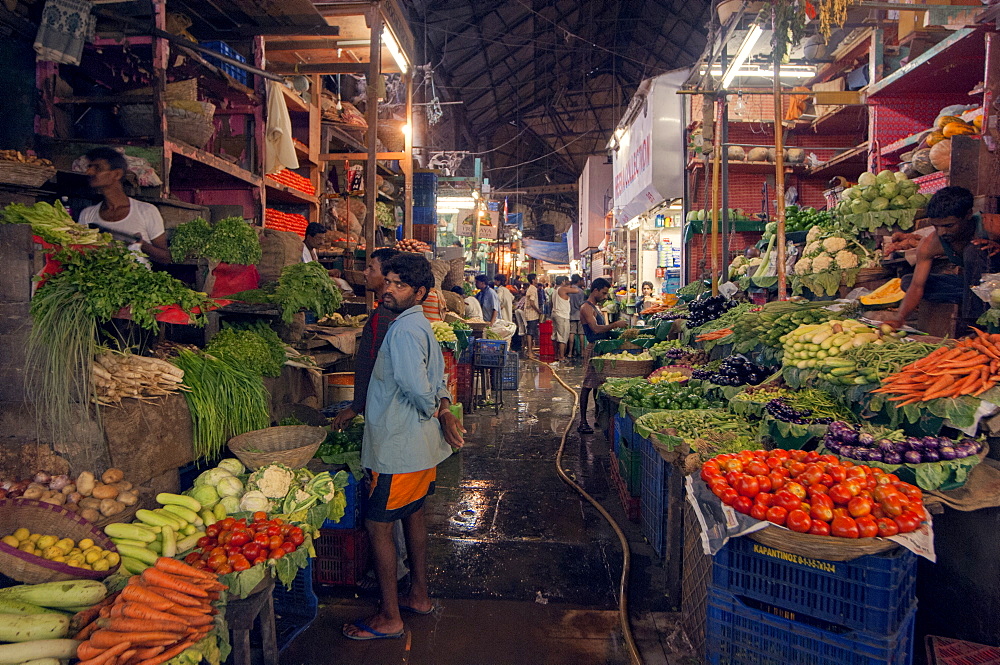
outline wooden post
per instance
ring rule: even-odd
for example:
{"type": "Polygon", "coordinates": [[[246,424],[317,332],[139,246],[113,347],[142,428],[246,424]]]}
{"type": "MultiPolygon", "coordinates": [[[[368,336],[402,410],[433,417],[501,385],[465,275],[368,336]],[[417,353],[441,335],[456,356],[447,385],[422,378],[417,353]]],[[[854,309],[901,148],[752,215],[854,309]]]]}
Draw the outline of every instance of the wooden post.
{"type": "Polygon", "coordinates": [[[405,159],[400,162],[404,176],[404,202],[403,206],[404,214],[404,238],[412,238],[413,214],[413,178],[414,168],[412,152],[413,148],[414,119],[412,103],[413,95],[413,72],[412,67],[404,76],[406,91],[405,121],[409,129],[405,136],[405,144],[404,149],[405,159]]]}
{"type": "MultiPolygon", "coordinates": [[[[169,42],[161,37],[153,36],[153,45],[151,83],[154,113],[153,136],[155,144],[162,146],[162,154],[160,167],[162,184],[161,197],[166,198],[170,193],[171,152],[165,142],[169,139],[166,113],[166,75],[169,58],[169,42]]],[[[161,0],[154,0],[152,21],[154,30],[166,30],[166,10],[165,3],[161,0]]]]}
{"type": "MultiPolygon", "coordinates": [[[[719,249],[719,183],[721,167],[721,133],[718,126],[714,133],[713,152],[712,195],[711,199],[712,211],[711,257],[712,277],[712,296],[718,295],[719,291],[720,262],[719,249]]],[[[719,112],[716,112],[717,126],[719,123],[719,112]]],[[[720,108],[716,100],[716,109],[720,108]]]]}
{"type": "Polygon", "coordinates": [[[775,120],[774,124],[775,132],[776,203],[777,237],[776,241],[777,249],[777,266],[778,300],[785,300],[787,296],[786,274],[785,263],[786,258],[785,243],[785,183],[783,133],[783,109],[780,78],[780,59],[776,57],[774,61],[774,98],[775,120]]]}
{"type": "MultiPolygon", "coordinates": [[[[369,10],[369,20],[371,31],[369,77],[367,83],[367,104],[366,113],[368,125],[367,132],[367,146],[368,152],[365,173],[365,200],[367,211],[364,227],[364,232],[366,247],[366,266],[375,248],[376,213],[375,209],[377,197],[376,178],[376,151],[378,107],[377,87],[375,83],[375,78],[381,75],[381,48],[383,28],[383,18],[377,4],[373,3],[369,10]]],[[[374,309],[373,294],[369,291],[366,296],[368,310],[374,309]]]]}
{"type": "Polygon", "coordinates": [[[323,189],[322,180],[323,170],[319,160],[320,147],[322,132],[322,113],[321,106],[322,76],[317,74],[310,76],[310,98],[308,120],[309,124],[308,145],[309,175],[317,196],[320,200],[320,204],[310,204],[310,222],[322,223],[323,211],[323,189]]]}

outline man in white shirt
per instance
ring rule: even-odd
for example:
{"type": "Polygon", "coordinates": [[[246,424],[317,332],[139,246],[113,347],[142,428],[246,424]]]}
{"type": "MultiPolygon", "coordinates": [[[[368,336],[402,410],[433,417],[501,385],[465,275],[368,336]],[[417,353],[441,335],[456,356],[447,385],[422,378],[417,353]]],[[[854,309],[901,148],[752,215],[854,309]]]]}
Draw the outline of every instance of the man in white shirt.
{"type": "Polygon", "coordinates": [[[566,351],[570,336],[571,294],[583,293],[580,289],[570,284],[567,276],[558,276],[555,280],[555,289],[552,299],[552,312],[553,330],[552,337],[555,348],[555,362],[558,363],[566,359],[566,351]]]}
{"type": "Polygon", "coordinates": [[[122,186],[122,181],[128,169],[124,156],[113,148],[101,147],[89,151],[86,156],[89,161],[86,173],[91,187],[103,196],[103,203],[86,208],[80,213],[79,223],[86,226],[92,225],[112,234],[115,239],[128,242],[130,251],[145,254],[159,264],[170,264],[171,259],[162,218],[157,208],[151,204],[138,201],[127,196],[122,186]]]}
{"type": "Polygon", "coordinates": [[[514,306],[514,300],[513,295],[507,287],[507,276],[502,274],[497,274],[494,278],[495,291],[499,305],[500,313],[500,318],[505,321],[514,322],[513,312],[514,306]]]}
{"type": "Polygon", "coordinates": [[[317,248],[323,247],[323,239],[328,229],[320,223],[312,222],[307,226],[306,235],[304,241],[302,263],[318,262],[317,248]]]}
{"type": "Polygon", "coordinates": [[[531,359],[535,358],[533,343],[534,340],[539,338],[539,321],[542,314],[539,295],[539,289],[536,283],[537,276],[535,273],[527,274],[528,284],[524,309],[524,315],[526,323],[526,333],[524,336],[525,344],[524,348],[525,352],[525,357],[531,359]]]}

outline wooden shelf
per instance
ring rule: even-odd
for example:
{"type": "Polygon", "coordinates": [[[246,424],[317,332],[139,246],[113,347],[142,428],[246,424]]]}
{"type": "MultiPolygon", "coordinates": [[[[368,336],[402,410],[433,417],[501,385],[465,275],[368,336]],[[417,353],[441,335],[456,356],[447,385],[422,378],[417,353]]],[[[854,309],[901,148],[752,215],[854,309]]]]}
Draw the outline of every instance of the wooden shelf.
{"type": "Polygon", "coordinates": [[[983,30],[976,28],[963,28],[957,30],[898,70],[878,81],[869,85],[865,91],[868,98],[883,97],[898,97],[915,94],[930,95],[959,94],[965,97],[982,79],[985,54],[985,39],[983,30]]]}
{"type": "Polygon", "coordinates": [[[896,141],[883,147],[880,152],[881,157],[897,157],[907,151],[916,147],[926,132],[921,132],[896,141]]]}
{"type": "Polygon", "coordinates": [[[266,176],[264,181],[265,183],[268,201],[278,201],[286,203],[313,204],[318,205],[319,200],[316,196],[305,193],[278,182],[266,176]]]}
{"type": "Polygon", "coordinates": [[[832,135],[843,134],[852,134],[860,132],[866,135],[868,131],[867,122],[868,112],[866,106],[852,105],[839,107],[835,110],[819,117],[808,126],[813,132],[832,135]]]}
{"type": "Polygon", "coordinates": [[[364,128],[324,120],[321,125],[332,133],[334,139],[342,143],[354,152],[367,152],[367,148],[362,141],[351,134],[350,131],[365,132],[364,128]],[[350,127],[351,129],[344,129],[350,127]]]}
{"type": "Polygon", "coordinates": [[[262,183],[261,177],[226,161],[217,156],[175,139],[170,139],[164,142],[164,149],[198,164],[208,167],[259,188],[262,183]]]}
{"type": "Polygon", "coordinates": [[[865,142],[851,150],[846,151],[818,166],[810,169],[809,174],[814,176],[825,175],[858,175],[867,170],[869,142],[865,142]]]}
{"type": "MultiPolygon", "coordinates": [[[[775,163],[771,162],[757,162],[729,160],[727,165],[731,168],[741,173],[775,173],[775,163]]],[[[805,165],[796,163],[796,164],[785,162],[785,173],[801,172],[806,170],[805,165]]],[[[693,160],[688,163],[688,170],[696,170],[704,167],[703,161],[693,160]]],[[[795,146],[787,146],[791,148],[795,146]]]]}
{"type": "Polygon", "coordinates": [[[297,156],[300,162],[308,165],[317,166],[316,162],[310,158],[308,148],[305,144],[293,138],[293,141],[297,156]]]}
{"type": "Polygon", "coordinates": [[[285,85],[279,85],[285,99],[289,111],[293,112],[308,113],[310,109],[304,100],[295,92],[290,89],[285,85]]]}

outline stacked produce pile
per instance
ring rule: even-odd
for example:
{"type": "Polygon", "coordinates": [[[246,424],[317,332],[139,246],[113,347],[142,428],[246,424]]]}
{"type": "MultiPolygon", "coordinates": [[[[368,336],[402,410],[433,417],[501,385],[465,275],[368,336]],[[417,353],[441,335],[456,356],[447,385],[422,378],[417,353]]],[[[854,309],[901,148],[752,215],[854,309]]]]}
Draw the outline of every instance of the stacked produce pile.
{"type": "MultiPolygon", "coordinates": [[[[653,411],[636,419],[635,428],[642,436],[654,438],[655,442],[672,451],[678,450],[685,452],[685,447],[693,452],[697,459],[706,460],[719,453],[758,449],[762,445],[753,426],[744,418],[721,409],[715,408],[653,411]]],[[[695,470],[686,464],[685,468],[689,471],[695,470]]]]}
{"type": "MultiPolygon", "coordinates": [[[[76,541],[67,537],[61,538],[57,535],[33,533],[26,527],[19,527],[11,533],[2,537],[3,543],[22,552],[40,557],[48,561],[63,563],[70,567],[99,572],[109,571],[119,565],[120,557],[117,552],[102,548],[91,539],[85,538],[76,541]]],[[[0,612],[3,608],[2,600],[0,601],[0,612]]]]}
{"type": "Polygon", "coordinates": [[[339,313],[335,313],[319,320],[317,324],[332,327],[342,327],[359,328],[363,327],[368,317],[367,313],[353,316],[345,316],[339,313]]]}
{"type": "Polygon", "coordinates": [[[399,251],[404,252],[409,252],[422,253],[431,251],[431,247],[425,242],[413,239],[404,239],[396,241],[394,248],[399,251]]]}
{"type": "Polygon", "coordinates": [[[847,361],[840,365],[836,360],[831,360],[853,348],[857,348],[867,344],[885,344],[884,336],[889,339],[895,339],[895,332],[887,325],[889,332],[878,330],[852,319],[832,319],[820,324],[804,325],[781,337],[784,351],[783,362],[786,366],[793,366],[799,369],[819,368],[826,374],[834,377],[856,369],[855,363],[847,361]]]}
{"type": "Polygon", "coordinates": [[[75,479],[65,474],[54,475],[44,471],[37,472],[31,479],[5,478],[0,481],[0,498],[23,498],[61,506],[67,510],[78,513],[84,519],[94,522],[120,514],[138,502],[140,496],[132,483],[124,479],[124,473],[118,468],[108,468],[99,479],[89,471],[81,472],[75,479]]]}
{"type": "Polygon", "coordinates": [[[708,409],[723,406],[719,403],[710,401],[703,396],[700,390],[681,386],[674,382],[662,382],[652,383],[645,381],[631,386],[625,393],[622,399],[622,405],[650,409],[673,410],[708,409]]]}
{"type": "Polygon", "coordinates": [[[787,391],[767,401],[764,408],[767,416],[775,420],[796,425],[806,425],[813,424],[828,425],[838,418],[853,420],[853,416],[849,410],[829,394],[816,389],[809,388],[796,391],[787,391]]]}
{"type": "Polygon", "coordinates": [[[443,345],[452,345],[457,344],[458,339],[451,325],[444,322],[432,322],[431,327],[436,340],[443,345]]]}
{"type": "MultiPolygon", "coordinates": [[[[692,301],[688,306],[687,327],[693,331],[710,322],[717,320],[730,310],[739,306],[738,302],[728,299],[722,295],[718,295],[692,301]]],[[[750,307],[746,307],[742,310],[745,312],[750,307]]],[[[708,332],[705,330],[697,332],[708,332]]]]}
{"type": "Polygon", "coordinates": [[[802,258],[796,262],[792,279],[793,294],[799,295],[804,287],[818,296],[831,296],[836,295],[842,282],[849,287],[854,285],[858,273],[863,264],[868,262],[873,258],[864,246],[859,243],[851,233],[839,232],[824,234],[819,226],[810,229],[802,258]]]}
{"type": "Polygon", "coordinates": [[[808,231],[817,226],[823,231],[833,231],[835,222],[832,214],[828,211],[817,211],[814,207],[786,206],[785,213],[785,221],[786,233],[808,231]]]}
{"type": "Polygon", "coordinates": [[[663,382],[672,383],[678,383],[686,381],[689,377],[684,373],[671,369],[668,365],[657,369],[647,377],[647,381],[651,384],[655,384],[663,382]]]}
{"type": "Polygon", "coordinates": [[[94,385],[97,403],[104,405],[113,405],[120,404],[123,398],[134,398],[147,400],[172,394],[183,388],[182,383],[184,376],[183,370],[163,360],[138,355],[131,353],[119,353],[108,350],[96,356],[92,365],[92,381],[94,385]]]}
{"type": "Polygon", "coordinates": [[[345,429],[331,431],[317,451],[315,457],[328,464],[340,464],[349,463],[344,455],[357,454],[357,465],[360,469],[360,451],[363,440],[364,428],[364,416],[356,416],[345,429]]]}
{"type": "Polygon", "coordinates": [[[268,174],[267,177],[279,183],[306,194],[313,196],[316,192],[315,187],[310,179],[296,173],[287,169],[283,169],[275,173],[268,174]]]}
{"type": "Polygon", "coordinates": [[[887,211],[915,211],[925,206],[930,197],[918,193],[919,186],[904,173],[884,170],[876,174],[868,172],[860,175],[857,185],[844,191],[842,201],[835,210],[844,216],[847,223],[862,229],[872,230],[881,226],[898,225],[904,231],[912,228],[914,215],[910,213],[894,215],[878,215],[865,213],[879,213],[887,211]]]}
{"type": "Polygon", "coordinates": [[[750,311],[733,324],[733,343],[737,352],[747,352],[760,345],[777,348],[782,346],[781,337],[803,325],[821,323],[832,318],[837,318],[838,314],[827,308],[830,303],[812,302],[799,298],[786,301],[777,301],[766,303],[758,312],[750,311]]]}
{"type": "Polygon", "coordinates": [[[269,377],[279,377],[286,359],[285,345],[274,330],[264,323],[259,321],[252,324],[242,324],[228,325],[213,337],[205,352],[235,367],[244,369],[251,373],[269,377]]]}
{"type": "Polygon", "coordinates": [[[59,247],[107,245],[110,241],[111,236],[75,223],[61,203],[57,201],[53,204],[40,202],[30,206],[14,203],[7,206],[0,217],[0,223],[15,224],[27,224],[31,226],[32,233],[51,245],[59,247]]]}
{"type": "Polygon", "coordinates": [[[749,361],[744,356],[732,356],[725,359],[714,372],[707,369],[695,369],[690,376],[694,379],[705,380],[718,385],[727,386],[758,385],[773,374],[773,370],[749,361]]]}
{"type": "Polygon", "coordinates": [[[252,304],[276,304],[282,309],[282,320],[286,323],[292,323],[295,315],[302,310],[312,311],[319,319],[331,315],[339,309],[343,300],[343,295],[322,265],[316,262],[292,264],[283,268],[277,283],[264,284],[258,289],[235,293],[228,297],[234,300],[252,304]]]}
{"type": "Polygon", "coordinates": [[[50,160],[38,157],[34,155],[28,155],[16,150],[8,149],[0,150],[0,161],[11,162],[22,164],[32,165],[47,168],[54,169],[53,164],[50,160]]]}
{"type": "Polygon", "coordinates": [[[306,217],[300,214],[285,212],[270,208],[266,208],[264,218],[264,227],[279,231],[293,232],[303,238],[305,237],[309,221],[306,217]]]}
{"type": "Polygon", "coordinates": [[[205,258],[228,264],[241,265],[253,265],[261,260],[261,248],[257,231],[243,217],[227,217],[210,226],[205,220],[199,218],[178,226],[173,235],[170,246],[172,259],[177,263],[192,258],[205,258]]]}
{"type": "Polygon", "coordinates": [[[905,366],[897,373],[885,378],[882,387],[873,392],[891,394],[890,401],[905,405],[942,398],[968,395],[977,396],[994,387],[1000,379],[1000,334],[988,334],[976,329],[976,337],[960,339],[953,347],[940,347],[924,358],[905,366]]]}
{"type": "Polygon", "coordinates": [[[813,451],[778,450],[719,455],[702,465],[701,479],[723,503],[758,520],[768,521],[796,532],[848,538],[886,537],[917,530],[927,516],[922,504],[922,490],[885,473],[882,469],[861,466],[813,451]]]}
{"type": "Polygon", "coordinates": [[[941,110],[932,128],[924,132],[914,152],[904,154],[900,169],[911,177],[922,175],[928,175],[937,171],[949,171],[951,163],[951,138],[958,135],[976,136],[982,131],[983,121],[982,107],[976,105],[970,106],[949,106],[941,110]]]}

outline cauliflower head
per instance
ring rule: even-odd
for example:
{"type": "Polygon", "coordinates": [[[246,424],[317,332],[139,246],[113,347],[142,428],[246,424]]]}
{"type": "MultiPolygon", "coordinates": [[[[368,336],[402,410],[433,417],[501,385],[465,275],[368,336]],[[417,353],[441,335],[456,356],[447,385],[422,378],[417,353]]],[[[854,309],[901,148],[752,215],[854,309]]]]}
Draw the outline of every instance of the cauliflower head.
{"type": "Polygon", "coordinates": [[[830,254],[835,254],[845,249],[847,245],[846,239],[839,237],[829,237],[822,241],[823,248],[830,254]]]}
{"type": "Polygon", "coordinates": [[[807,242],[811,243],[819,239],[819,238],[823,230],[818,226],[812,226],[807,233],[806,240],[807,242]]]}
{"type": "Polygon", "coordinates": [[[247,488],[253,490],[258,490],[271,499],[283,498],[287,495],[296,476],[295,471],[282,464],[274,463],[255,471],[248,479],[247,488]]]}
{"type": "Polygon", "coordinates": [[[821,254],[812,260],[812,269],[814,273],[823,272],[831,269],[833,265],[833,257],[826,254],[821,254]]]}
{"type": "Polygon", "coordinates": [[[834,260],[837,266],[842,269],[856,268],[859,264],[858,255],[846,250],[841,250],[835,255],[834,260]]]}
{"type": "Polygon", "coordinates": [[[823,251],[823,246],[821,242],[817,240],[808,243],[804,249],[804,255],[809,257],[815,256],[819,254],[823,251]]]}
{"type": "Polygon", "coordinates": [[[803,258],[794,264],[794,272],[798,275],[803,275],[810,274],[812,267],[812,263],[811,259],[807,258],[803,258]]]}
{"type": "Polygon", "coordinates": [[[754,257],[749,260],[748,265],[750,267],[755,268],[759,266],[763,263],[763,259],[760,257],[754,257]]]}

